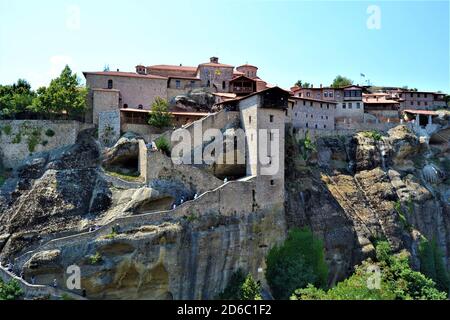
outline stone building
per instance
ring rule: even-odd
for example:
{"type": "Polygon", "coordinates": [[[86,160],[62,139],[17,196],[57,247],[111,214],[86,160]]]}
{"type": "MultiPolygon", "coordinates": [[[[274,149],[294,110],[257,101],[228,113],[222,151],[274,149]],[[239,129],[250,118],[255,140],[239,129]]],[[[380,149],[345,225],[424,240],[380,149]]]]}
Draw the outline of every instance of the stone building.
{"type": "Polygon", "coordinates": [[[400,89],[390,92],[396,96],[400,104],[400,110],[410,109],[423,110],[434,110],[447,107],[447,104],[445,100],[445,94],[433,92],[419,91],[415,91],[400,89]]]}
{"type": "Polygon", "coordinates": [[[363,94],[363,98],[364,106],[365,113],[370,114],[376,117],[376,121],[383,123],[396,123],[400,122],[400,116],[399,112],[400,108],[400,102],[392,98],[389,94],[383,93],[374,93],[370,94],[363,94]]]}
{"type": "Polygon", "coordinates": [[[334,116],[336,127],[341,127],[347,129],[353,129],[353,124],[362,123],[364,120],[364,105],[362,99],[363,88],[359,86],[355,85],[340,88],[324,87],[322,85],[318,88],[304,88],[296,87],[290,88],[294,97],[325,101],[334,102],[336,106],[334,116]]]}
{"type": "Polygon", "coordinates": [[[163,98],[167,98],[167,78],[162,76],[115,71],[117,72],[106,71],[104,72],[83,72],[86,79],[86,86],[90,88],[88,98],[88,113],[86,116],[87,122],[92,122],[97,124],[99,112],[106,111],[117,111],[121,108],[139,109],[150,110],[151,106],[157,97],[163,98]]]}
{"type": "Polygon", "coordinates": [[[290,97],[286,120],[291,123],[294,129],[310,129],[335,130],[335,115],[337,103],[333,101],[319,100],[310,98],[290,97]]]}

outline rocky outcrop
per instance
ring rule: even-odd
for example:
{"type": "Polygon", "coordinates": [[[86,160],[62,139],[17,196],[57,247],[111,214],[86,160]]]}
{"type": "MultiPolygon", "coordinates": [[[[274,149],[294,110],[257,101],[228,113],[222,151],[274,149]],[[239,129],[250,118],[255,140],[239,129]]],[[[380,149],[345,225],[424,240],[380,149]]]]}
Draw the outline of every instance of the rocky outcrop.
{"type": "Polygon", "coordinates": [[[446,259],[446,264],[450,267],[450,229],[449,208],[447,196],[450,189],[444,169],[448,154],[444,153],[445,148],[429,147],[421,143],[418,138],[404,126],[398,126],[388,132],[386,136],[379,136],[374,133],[358,133],[352,138],[338,137],[322,138],[316,142],[317,153],[305,164],[295,142],[288,137],[286,180],[286,216],[289,227],[300,226],[309,226],[317,234],[321,235],[324,241],[331,272],[330,281],[344,278],[352,267],[373,254],[375,240],[387,239],[395,250],[407,249],[411,254],[413,266],[419,269],[418,245],[422,236],[428,239],[436,239],[446,259]]]}
{"type": "Polygon", "coordinates": [[[137,171],[138,166],[139,150],[139,141],[144,139],[138,135],[131,132],[128,132],[121,137],[113,147],[106,149],[103,155],[102,165],[106,168],[110,170],[118,171],[125,174],[129,173],[133,173],[137,171]]]}

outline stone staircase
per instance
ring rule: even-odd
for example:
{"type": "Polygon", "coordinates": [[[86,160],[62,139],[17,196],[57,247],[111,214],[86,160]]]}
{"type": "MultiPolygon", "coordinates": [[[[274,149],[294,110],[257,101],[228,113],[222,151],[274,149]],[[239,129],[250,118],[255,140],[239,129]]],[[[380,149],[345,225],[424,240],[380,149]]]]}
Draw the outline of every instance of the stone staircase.
{"type": "Polygon", "coordinates": [[[25,299],[37,299],[48,298],[54,300],[68,299],[77,300],[86,300],[86,298],[72,292],[66,291],[61,289],[43,285],[34,285],[30,284],[23,279],[10,272],[0,264],[0,278],[6,283],[10,281],[15,280],[18,284],[22,290],[25,299]]]}

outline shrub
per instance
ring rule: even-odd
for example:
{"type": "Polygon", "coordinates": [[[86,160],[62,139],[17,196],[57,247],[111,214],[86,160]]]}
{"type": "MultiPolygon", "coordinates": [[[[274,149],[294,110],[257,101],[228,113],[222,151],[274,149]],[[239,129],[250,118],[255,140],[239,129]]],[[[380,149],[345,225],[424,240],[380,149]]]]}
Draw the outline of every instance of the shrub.
{"type": "Polygon", "coordinates": [[[100,253],[96,252],[96,254],[95,255],[91,255],[89,258],[89,262],[91,265],[95,265],[101,262],[102,260],[102,255],[101,257],[100,253]]]}
{"type": "Polygon", "coordinates": [[[218,299],[223,300],[262,300],[261,293],[261,287],[259,283],[254,280],[252,275],[248,274],[246,278],[241,269],[238,269],[231,277],[227,286],[223,292],[218,295],[218,299]]]}
{"type": "Polygon", "coordinates": [[[325,287],[327,282],[328,274],[328,268],[325,262],[324,255],[324,250],[322,241],[316,239],[310,230],[306,228],[304,229],[294,229],[289,233],[288,237],[282,246],[277,246],[271,249],[266,259],[267,268],[266,273],[266,278],[271,289],[273,296],[277,299],[288,299],[295,289],[304,288],[309,284],[313,284],[319,287],[325,287]]]}
{"type": "Polygon", "coordinates": [[[23,294],[23,292],[17,280],[13,279],[7,283],[0,279],[0,300],[18,300],[23,294]]]}
{"type": "Polygon", "coordinates": [[[18,144],[21,143],[21,133],[17,133],[14,137],[11,142],[14,144],[18,144]]]}
{"type": "Polygon", "coordinates": [[[245,280],[241,287],[241,294],[242,300],[262,300],[261,293],[261,287],[259,283],[254,280],[251,274],[249,274],[245,280]]]}
{"type": "Polygon", "coordinates": [[[171,123],[172,115],[168,111],[168,105],[167,101],[158,97],[157,97],[152,105],[151,110],[149,114],[149,119],[148,121],[149,125],[153,126],[157,128],[161,128],[168,127],[171,123]]]}
{"type": "Polygon", "coordinates": [[[170,156],[171,148],[169,141],[163,136],[162,136],[155,140],[156,147],[168,156],[170,156]]]}
{"type": "Polygon", "coordinates": [[[413,299],[418,300],[441,300],[446,298],[446,293],[437,290],[433,281],[419,272],[412,270],[409,264],[408,256],[404,254],[393,255],[389,244],[385,241],[381,241],[376,246],[376,252],[377,262],[375,263],[369,260],[365,261],[359,266],[355,268],[355,273],[347,279],[339,283],[333,288],[326,291],[318,289],[311,285],[304,289],[297,289],[290,299],[294,300],[409,300],[413,299]],[[369,286],[374,275],[369,268],[374,266],[380,269],[378,286],[369,286]]]}
{"type": "Polygon", "coordinates": [[[55,133],[52,129],[47,129],[45,133],[46,136],[48,137],[52,137],[56,134],[55,133]]]}
{"type": "Polygon", "coordinates": [[[223,292],[218,295],[218,299],[223,300],[240,300],[241,298],[241,287],[245,280],[246,279],[244,274],[242,270],[240,269],[239,269],[231,275],[229,282],[227,286],[224,290],[223,292]]]}
{"type": "Polygon", "coordinates": [[[12,129],[11,125],[6,125],[2,128],[3,132],[7,135],[10,135],[12,131],[12,129]]]}
{"type": "Polygon", "coordinates": [[[382,134],[379,132],[375,130],[371,130],[373,131],[367,131],[363,133],[364,136],[368,138],[371,138],[376,141],[380,141],[382,138],[382,134]]]}
{"type": "Polygon", "coordinates": [[[312,152],[313,152],[316,150],[316,146],[315,145],[312,141],[310,137],[308,130],[305,134],[305,138],[300,140],[299,142],[300,146],[300,151],[304,160],[306,161],[310,156],[312,152]]]}
{"type": "Polygon", "coordinates": [[[443,291],[448,292],[450,288],[450,278],[443,261],[443,254],[438,245],[436,239],[433,239],[431,242],[426,239],[422,239],[419,246],[420,271],[425,275],[430,278],[436,282],[436,286],[439,290],[443,291]]]}

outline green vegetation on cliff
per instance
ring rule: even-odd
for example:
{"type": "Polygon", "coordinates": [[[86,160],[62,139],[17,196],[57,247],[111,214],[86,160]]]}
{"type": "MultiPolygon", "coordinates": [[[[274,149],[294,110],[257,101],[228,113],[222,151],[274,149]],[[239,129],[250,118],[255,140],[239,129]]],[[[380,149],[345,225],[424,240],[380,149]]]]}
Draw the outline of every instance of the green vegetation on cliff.
{"type": "Polygon", "coordinates": [[[261,300],[261,287],[259,283],[254,280],[251,274],[248,274],[246,278],[244,274],[240,269],[232,275],[228,284],[224,291],[218,295],[218,299],[223,300],[261,300]]]}
{"type": "Polygon", "coordinates": [[[436,240],[429,241],[423,238],[419,247],[419,256],[421,264],[420,266],[420,270],[422,273],[436,282],[436,286],[439,290],[447,292],[450,290],[450,281],[448,272],[446,270],[443,259],[443,254],[438,245],[436,240]]]}
{"type": "Polygon", "coordinates": [[[12,280],[7,283],[5,283],[1,278],[0,280],[0,300],[16,300],[20,298],[23,294],[22,289],[21,289],[17,280],[12,280]]]}
{"type": "Polygon", "coordinates": [[[299,289],[292,295],[291,300],[441,300],[446,299],[446,293],[438,290],[434,282],[421,273],[416,271],[412,270],[409,264],[409,259],[407,254],[403,252],[397,255],[393,255],[390,247],[387,242],[380,242],[376,248],[376,263],[368,260],[357,267],[353,275],[327,291],[315,287],[311,284],[305,289],[299,289]]]}
{"type": "Polygon", "coordinates": [[[302,229],[295,228],[290,231],[288,236],[283,245],[272,248],[269,253],[266,260],[267,267],[266,274],[266,278],[275,299],[289,299],[294,290],[300,288],[304,288],[309,284],[324,288],[327,284],[328,272],[328,267],[325,262],[324,255],[324,247],[322,241],[313,236],[312,231],[306,228],[302,229]]]}

